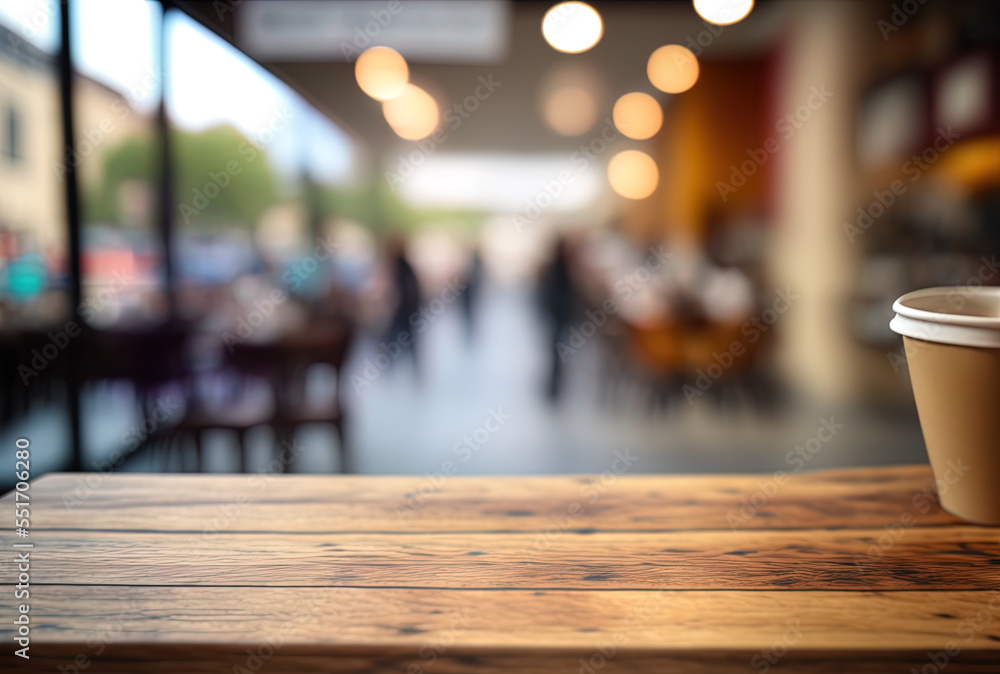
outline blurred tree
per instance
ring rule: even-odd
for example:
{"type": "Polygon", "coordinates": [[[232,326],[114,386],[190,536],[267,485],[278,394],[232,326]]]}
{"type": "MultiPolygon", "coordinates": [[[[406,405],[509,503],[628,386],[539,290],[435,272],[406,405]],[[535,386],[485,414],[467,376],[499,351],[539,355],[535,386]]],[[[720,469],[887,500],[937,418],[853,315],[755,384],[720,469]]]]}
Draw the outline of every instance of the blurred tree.
{"type": "Polygon", "coordinates": [[[264,151],[232,127],[224,126],[197,133],[175,132],[174,140],[177,174],[176,194],[180,218],[186,223],[241,225],[252,227],[266,210],[280,201],[275,175],[264,151]]]}
{"type": "Polygon", "coordinates": [[[120,187],[133,179],[152,185],[155,176],[153,146],[152,140],[145,136],[131,136],[104,155],[100,183],[84,195],[83,206],[85,223],[108,223],[119,224],[124,220],[119,195],[120,187]]]}
{"type": "MultiPolygon", "coordinates": [[[[280,201],[276,178],[265,152],[233,127],[222,126],[195,133],[179,130],[172,131],[173,150],[175,155],[177,214],[179,224],[186,224],[254,226],[263,212],[280,201]]],[[[129,181],[137,180],[155,187],[156,171],[155,150],[152,138],[136,136],[124,141],[104,156],[101,183],[85,200],[85,213],[88,222],[124,223],[120,195],[120,188],[129,181]]]]}
{"type": "MultiPolygon", "coordinates": [[[[282,200],[278,179],[263,149],[255,145],[232,126],[220,126],[195,133],[179,130],[171,131],[176,170],[176,215],[178,224],[254,226],[265,211],[282,200]]],[[[424,226],[450,222],[473,228],[482,223],[485,214],[469,210],[415,208],[390,189],[379,176],[352,188],[305,181],[304,194],[320,217],[345,217],[364,224],[377,232],[397,231],[412,232],[424,226]]],[[[126,224],[122,204],[122,186],[136,180],[156,190],[156,149],[152,138],[137,135],[127,139],[104,155],[101,182],[84,196],[85,222],[109,224],[126,224]]]]}

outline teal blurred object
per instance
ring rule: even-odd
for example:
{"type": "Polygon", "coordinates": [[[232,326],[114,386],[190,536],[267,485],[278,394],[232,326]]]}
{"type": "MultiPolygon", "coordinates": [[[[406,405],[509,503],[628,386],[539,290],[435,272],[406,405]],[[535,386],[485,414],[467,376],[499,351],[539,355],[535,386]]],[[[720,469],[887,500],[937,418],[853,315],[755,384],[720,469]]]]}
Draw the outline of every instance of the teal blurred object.
{"type": "Polygon", "coordinates": [[[46,267],[41,256],[35,253],[27,254],[8,264],[4,280],[5,292],[17,300],[28,300],[38,295],[46,285],[47,275],[46,267]]]}

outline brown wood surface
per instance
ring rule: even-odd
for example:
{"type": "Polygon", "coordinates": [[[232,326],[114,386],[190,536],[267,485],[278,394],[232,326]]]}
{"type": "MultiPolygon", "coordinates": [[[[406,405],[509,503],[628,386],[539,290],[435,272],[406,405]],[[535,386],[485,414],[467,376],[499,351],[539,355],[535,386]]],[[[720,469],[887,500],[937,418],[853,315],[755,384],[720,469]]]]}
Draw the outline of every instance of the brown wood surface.
{"type": "Polygon", "coordinates": [[[892,522],[908,511],[920,525],[950,525],[960,521],[926,502],[932,483],[928,466],[909,466],[883,470],[835,471],[796,474],[777,486],[773,475],[514,477],[447,477],[436,487],[424,476],[349,476],[235,475],[186,475],[182,478],[140,475],[78,475],[52,476],[33,485],[33,493],[53,505],[31,516],[35,528],[169,531],[346,532],[532,532],[549,528],[576,503],[582,510],[566,527],[575,530],[627,531],[732,530],[728,515],[741,519],[739,529],[871,528],[892,522]],[[743,521],[740,510],[769,486],[778,492],[743,521]],[[424,488],[438,490],[421,497],[424,488]]]}
{"type": "MultiPolygon", "coordinates": [[[[1000,672],[1000,529],[967,525],[940,510],[930,490],[933,482],[926,466],[801,473],[776,484],[770,475],[481,478],[448,477],[433,492],[417,498],[426,477],[51,475],[31,483],[31,661],[13,657],[13,587],[17,576],[10,529],[2,531],[0,566],[0,662],[5,670],[106,672],[496,672],[505,671],[602,672],[1000,672]]],[[[0,500],[3,513],[14,508],[10,493],[0,500]]]]}
{"type": "MultiPolygon", "coordinates": [[[[519,589],[796,589],[893,590],[947,585],[951,589],[977,590],[996,588],[1000,540],[992,530],[974,526],[933,528],[884,539],[890,546],[878,546],[885,529],[816,531],[753,531],[737,536],[721,531],[567,534],[539,538],[531,534],[339,534],[335,535],[271,533],[201,535],[189,533],[125,532],[34,532],[33,541],[46,551],[33,563],[34,572],[51,584],[140,585],[155,577],[160,585],[241,586],[261,582],[288,587],[336,586],[369,588],[405,586],[417,588],[519,589]],[[128,558],[127,567],[115,562],[128,558]]],[[[13,583],[17,573],[12,565],[0,567],[0,583],[13,583]]]]}

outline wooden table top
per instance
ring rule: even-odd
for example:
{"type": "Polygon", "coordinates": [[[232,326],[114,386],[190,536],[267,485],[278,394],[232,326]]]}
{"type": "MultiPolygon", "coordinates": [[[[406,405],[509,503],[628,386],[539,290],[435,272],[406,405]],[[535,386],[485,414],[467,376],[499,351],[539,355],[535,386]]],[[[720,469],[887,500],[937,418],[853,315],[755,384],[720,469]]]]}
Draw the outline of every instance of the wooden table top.
{"type": "MultiPolygon", "coordinates": [[[[940,510],[927,466],[803,473],[776,479],[773,475],[699,476],[447,477],[433,488],[426,477],[245,475],[49,475],[31,483],[31,536],[19,539],[4,525],[0,572],[1,668],[93,672],[511,672],[805,672],[1000,672],[1000,529],[968,525],[940,510]],[[13,657],[16,568],[10,546],[30,540],[31,661],[13,657]]],[[[0,508],[10,522],[13,494],[5,495],[0,508]]]]}

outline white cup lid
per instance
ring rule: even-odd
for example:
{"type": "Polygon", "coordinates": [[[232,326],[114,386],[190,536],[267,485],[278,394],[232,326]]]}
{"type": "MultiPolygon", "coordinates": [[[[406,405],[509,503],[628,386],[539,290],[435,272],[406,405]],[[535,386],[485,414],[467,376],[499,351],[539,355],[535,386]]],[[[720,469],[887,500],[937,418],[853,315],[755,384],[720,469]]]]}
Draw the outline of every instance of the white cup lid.
{"type": "Polygon", "coordinates": [[[904,294],[892,304],[896,315],[889,324],[890,329],[898,334],[921,340],[963,346],[1000,348],[1000,287],[953,286],[928,288],[904,294]]]}

